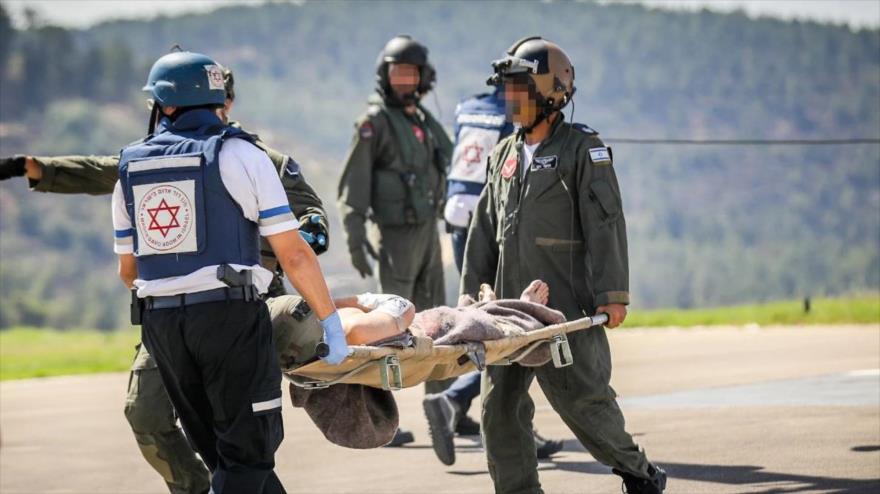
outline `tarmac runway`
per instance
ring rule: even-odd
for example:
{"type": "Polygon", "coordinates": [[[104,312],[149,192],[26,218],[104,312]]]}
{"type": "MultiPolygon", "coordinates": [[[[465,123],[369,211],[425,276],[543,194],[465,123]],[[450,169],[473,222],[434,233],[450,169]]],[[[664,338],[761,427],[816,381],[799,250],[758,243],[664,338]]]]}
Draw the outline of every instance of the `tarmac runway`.
{"type": "MultiPolygon", "coordinates": [[[[651,458],[669,472],[668,493],[880,493],[880,325],[866,326],[674,329],[631,329],[609,332],[614,359],[613,384],[627,420],[627,427],[651,458]]],[[[0,493],[167,493],[163,482],[142,459],[122,413],[127,373],[0,382],[0,493]]],[[[403,448],[385,448],[363,451],[341,448],[327,442],[302,411],[290,406],[285,392],[285,440],[276,457],[278,473],[289,493],[443,493],[456,494],[493,492],[479,438],[456,438],[457,463],[447,468],[434,458],[420,404],[422,387],[397,392],[402,426],[414,430],[416,442],[403,448]]],[[[548,404],[537,385],[531,391],[536,403],[535,425],[544,436],[565,439],[565,450],[538,466],[546,493],[620,493],[620,479],[586,453],[548,404]]]]}

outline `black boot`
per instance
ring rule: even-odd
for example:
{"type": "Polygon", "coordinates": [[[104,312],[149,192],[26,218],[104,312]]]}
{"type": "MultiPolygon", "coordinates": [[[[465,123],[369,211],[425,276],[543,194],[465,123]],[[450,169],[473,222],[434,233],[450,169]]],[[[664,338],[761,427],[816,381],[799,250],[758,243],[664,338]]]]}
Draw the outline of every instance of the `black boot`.
{"type": "Polygon", "coordinates": [[[537,431],[533,429],[533,435],[535,443],[537,459],[548,459],[554,454],[562,450],[564,445],[563,441],[557,440],[547,439],[541,436],[537,431]]]}
{"type": "Polygon", "coordinates": [[[480,424],[465,414],[461,414],[460,418],[459,418],[455,427],[455,434],[462,436],[472,436],[480,434],[480,424]]]}
{"type": "Polygon", "coordinates": [[[433,448],[439,460],[445,465],[452,465],[455,461],[455,451],[453,439],[455,419],[458,411],[455,404],[442,393],[426,395],[422,402],[428,423],[433,448]]]}
{"type": "Polygon", "coordinates": [[[666,486],[667,477],[665,471],[660,468],[653,465],[649,465],[648,470],[649,478],[638,477],[627,472],[624,472],[615,468],[611,469],[613,473],[622,477],[626,494],[662,494],[666,486]]]}
{"type": "Polygon", "coordinates": [[[414,442],[414,436],[410,431],[399,428],[396,431],[394,436],[390,442],[383,447],[400,447],[406,444],[414,442]]]}

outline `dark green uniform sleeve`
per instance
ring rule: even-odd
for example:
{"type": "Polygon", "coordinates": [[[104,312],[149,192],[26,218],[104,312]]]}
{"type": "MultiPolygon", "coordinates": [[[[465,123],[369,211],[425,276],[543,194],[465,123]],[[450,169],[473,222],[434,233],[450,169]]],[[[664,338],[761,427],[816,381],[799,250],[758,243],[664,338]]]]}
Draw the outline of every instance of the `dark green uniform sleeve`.
{"type": "Polygon", "coordinates": [[[490,171],[490,176],[474,210],[468,233],[468,238],[465,250],[459,294],[476,295],[481,284],[486,283],[494,285],[498,263],[499,249],[496,240],[496,235],[498,222],[496,217],[494,205],[495,199],[495,193],[490,171]]]}
{"type": "MultiPolygon", "coordinates": [[[[303,177],[301,170],[297,170],[290,157],[268,147],[259,139],[254,143],[266,153],[278,171],[290,206],[293,213],[302,224],[308,221],[311,216],[316,215],[327,233],[329,243],[329,232],[327,216],[322,202],[316,193],[303,177]]],[[[275,274],[268,290],[268,295],[274,297],[284,295],[286,291],[278,271],[279,267],[276,257],[267,239],[261,236],[261,264],[275,274]]]]}
{"type": "Polygon", "coordinates": [[[34,191],[73,194],[85,193],[95,195],[111,194],[118,178],[118,156],[61,156],[59,157],[34,157],[35,161],[42,167],[43,175],[40,181],[30,181],[31,187],[34,191]]]}
{"type": "Polygon", "coordinates": [[[278,171],[288,199],[289,204],[294,215],[301,220],[305,217],[313,215],[318,215],[325,226],[328,225],[326,212],[322,202],[315,191],[305,180],[301,170],[293,170],[287,165],[292,165],[292,159],[286,155],[268,147],[260,141],[256,141],[257,145],[266,152],[278,171]]]}
{"type": "Polygon", "coordinates": [[[595,163],[591,160],[588,148],[605,147],[598,138],[590,138],[579,154],[579,178],[578,187],[580,215],[588,252],[597,307],[613,303],[629,304],[629,276],[626,227],[618,181],[610,158],[606,161],[595,163]]]}
{"type": "Polygon", "coordinates": [[[338,190],[338,205],[346,234],[349,250],[362,249],[367,240],[366,229],[366,221],[371,202],[373,168],[381,135],[377,127],[378,119],[372,119],[367,116],[359,120],[356,124],[356,128],[343,173],[340,179],[338,190]]]}

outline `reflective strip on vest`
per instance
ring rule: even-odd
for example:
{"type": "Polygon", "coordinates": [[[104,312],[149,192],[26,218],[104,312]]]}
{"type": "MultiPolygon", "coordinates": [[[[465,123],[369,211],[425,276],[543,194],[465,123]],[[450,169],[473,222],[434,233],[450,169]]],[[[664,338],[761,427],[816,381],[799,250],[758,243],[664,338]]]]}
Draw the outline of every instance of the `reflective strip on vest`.
{"type": "Polygon", "coordinates": [[[197,167],[201,167],[201,158],[198,156],[174,156],[168,157],[149,159],[129,162],[128,169],[128,173],[134,173],[158,169],[176,168],[197,167]]]}

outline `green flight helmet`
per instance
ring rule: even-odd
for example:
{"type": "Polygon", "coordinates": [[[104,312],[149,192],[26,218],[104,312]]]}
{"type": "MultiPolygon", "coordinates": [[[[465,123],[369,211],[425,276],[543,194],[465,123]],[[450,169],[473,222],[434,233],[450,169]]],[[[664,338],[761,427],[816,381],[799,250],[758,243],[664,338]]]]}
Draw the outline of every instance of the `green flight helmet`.
{"type": "Polygon", "coordinates": [[[156,61],[150,71],[147,82],[143,90],[150,93],[157,104],[163,107],[189,107],[207,105],[224,105],[226,97],[225,77],[223,67],[208,56],[194,52],[178,51],[163,56],[156,61]]]}
{"type": "Polygon", "coordinates": [[[376,62],[377,80],[381,91],[387,96],[393,95],[388,76],[388,66],[393,63],[411,64],[419,67],[420,80],[415,97],[419,97],[432,90],[436,80],[436,72],[428,57],[428,50],[425,46],[408,35],[398,35],[388,41],[378,57],[376,62]]]}
{"type": "Polygon", "coordinates": [[[323,341],[323,328],[317,316],[301,297],[288,295],[275,298],[269,301],[270,311],[272,315],[273,337],[273,342],[279,357],[279,363],[282,369],[291,369],[311,362],[328,354],[330,348],[323,341]]]}

